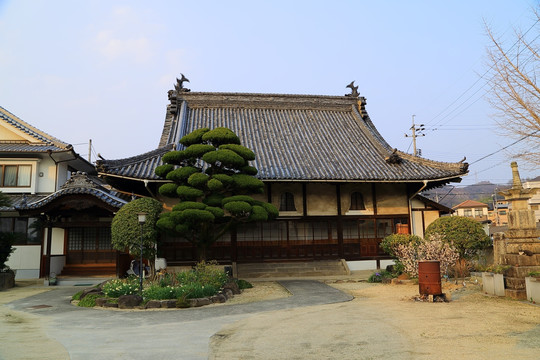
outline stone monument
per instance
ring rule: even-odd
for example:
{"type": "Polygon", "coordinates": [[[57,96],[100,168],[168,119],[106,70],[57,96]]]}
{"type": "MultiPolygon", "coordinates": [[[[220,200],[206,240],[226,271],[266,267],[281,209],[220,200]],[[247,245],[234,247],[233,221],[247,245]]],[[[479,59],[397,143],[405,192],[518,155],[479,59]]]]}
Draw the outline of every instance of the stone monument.
{"type": "Polygon", "coordinates": [[[528,199],[532,197],[538,189],[524,189],[519,176],[518,167],[516,162],[511,163],[513,179],[513,183],[512,188],[499,192],[509,202],[508,225],[508,230],[503,237],[499,236],[494,240],[494,263],[502,265],[508,265],[512,267],[505,272],[505,278],[506,296],[518,299],[526,299],[525,278],[530,271],[540,271],[540,234],[536,227],[534,211],[528,208],[528,199]]]}

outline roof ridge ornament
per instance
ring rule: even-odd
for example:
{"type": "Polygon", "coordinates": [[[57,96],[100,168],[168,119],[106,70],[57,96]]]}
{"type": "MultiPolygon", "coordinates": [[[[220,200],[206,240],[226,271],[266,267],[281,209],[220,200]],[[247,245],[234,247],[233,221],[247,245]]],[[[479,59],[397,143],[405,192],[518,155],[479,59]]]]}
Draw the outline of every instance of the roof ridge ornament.
{"type": "Polygon", "coordinates": [[[61,186],[61,189],[74,188],[90,188],[97,189],[101,187],[101,186],[92,181],[88,176],[87,172],[76,171],[71,173],[71,177],[61,186]]]}
{"type": "Polygon", "coordinates": [[[391,164],[398,165],[402,163],[403,159],[396,153],[398,152],[397,148],[394,148],[392,154],[386,157],[385,158],[386,163],[391,164]]]}
{"type": "Polygon", "coordinates": [[[354,86],[354,82],[356,81],[352,81],[349,85],[346,86],[346,88],[350,88],[351,90],[351,94],[345,94],[345,96],[354,97],[356,98],[359,97],[358,86],[354,86]]]}
{"type": "Polygon", "coordinates": [[[174,86],[177,93],[184,92],[188,92],[192,90],[183,87],[183,83],[186,82],[190,82],[189,79],[187,79],[181,72],[181,79],[176,78],[177,82],[174,86]]]}

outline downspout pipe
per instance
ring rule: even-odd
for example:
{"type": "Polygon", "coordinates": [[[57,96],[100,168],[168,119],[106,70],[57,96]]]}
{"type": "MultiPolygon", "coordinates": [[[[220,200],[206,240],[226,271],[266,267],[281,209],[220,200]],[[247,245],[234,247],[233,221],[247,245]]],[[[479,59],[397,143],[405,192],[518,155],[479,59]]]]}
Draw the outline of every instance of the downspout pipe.
{"type": "Polygon", "coordinates": [[[414,216],[412,208],[412,202],[413,198],[426,188],[428,184],[428,180],[422,180],[423,184],[420,188],[420,189],[416,191],[413,195],[409,197],[408,201],[409,205],[409,211],[411,219],[411,233],[416,236],[415,231],[414,216]]]}

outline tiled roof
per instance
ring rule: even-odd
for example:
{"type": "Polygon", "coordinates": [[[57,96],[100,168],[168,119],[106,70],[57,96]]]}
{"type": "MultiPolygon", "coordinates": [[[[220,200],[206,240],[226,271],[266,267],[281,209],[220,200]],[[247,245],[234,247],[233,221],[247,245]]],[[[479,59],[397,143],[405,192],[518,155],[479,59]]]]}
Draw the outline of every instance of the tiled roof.
{"type": "MultiPolygon", "coordinates": [[[[36,128],[22,120],[2,107],[0,107],[0,120],[35,138],[37,143],[41,143],[41,146],[49,146],[49,150],[58,151],[67,150],[72,148],[72,146],[36,128]]],[[[23,143],[19,142],[14,142],[12,143],[8,142],[0,145],[4,146],[0,150],[1,151],[25,151],[27,150],[17,150],[25,147],[23,143]],[[7,150],[3,150],[5,146],[7,150]],[[12,144],[12,147],[8,146],[12,144]]],[[[47,151],[45,148],[35,148],[39,151],[47,151]]],[[[33,149],[28,151],[37,151],[33,149]]],[[[34,146],[28,144],[26,146],[34,146]]]]}
{"type": "Polygon", "coordinates": [[[445,180],[463,176],[467,171],[467,163],[447,163],[431,161],[396,151],[389,146],[376,129],[365,110],[365,99],[343,96],[326,96],[222,93],[177,93],[173,91],[168,94],[171,101],[168,109],[159,150],[128,159],[98,161],[99,171],[105,175],[110,174],[139,179],[157,179],[152,170],[160,163],[163,146],[174,146],[183,135],[202,127],[227,127],[237,133],[244,145],[256,152],[256,160],[251,164],[259,169],[258,177],[262,180],[360,181],[398,181],[445,180]]]}
{"type": "Polygon", "coordinates": [[[155,166],[162,164],[161,159],[164,154],[174,149],[174,144],[170,144],[154,150],[137,156],[116,160],[98,160],[97,163],[98,172],[105,172],[110,175],[111,175],[141,179],[151,179],[155,180],[159,179],[154,173],[155,166]]]}
{"type": "Polygon", "coordinates": [[[11,206],[7,207],[0,207],[0,212],[17,211],[17,207],[18,208],[25,204],[32,203],[40,200],[46,197],[47,195],[24,194],[4,194],[9,198],[11,202],[11,206]]]}
{"type": "Polygon", "coordinates": [[[85,173],[78,172],[72,174],[72,177],[57,191],[47,196],[32,201],[28,199],[25,201],[19,201],[17,205],[13,204],[16,210],[33,210],[38,209],[63,196],[70,195],[80,195],[84,194],[91,195],[99,199],[105,203],[116,208],[120,208],[128,202],[120,198],[102,186],[99,180],[93,179],[85,173]]]}
{"type": "Polygon", "coordinates": [[[39,144],[37,145],[25,143],[16,143],[0,142],[0,152],[4,152],[7,153],[11,152],[15,153],[32,152],[43,152],[54,151],[52,152],[61,151],[65,150],[56,146],[48,144],[44,145],[39,144]]]}
{"type": "Polygon", "coordinates": [[[488,207],[488,205],[484,203],[472,200],[466,200],[461,203],[453,207],[453,209],[464,208],[473,208],[484,207],[488,207]]]}

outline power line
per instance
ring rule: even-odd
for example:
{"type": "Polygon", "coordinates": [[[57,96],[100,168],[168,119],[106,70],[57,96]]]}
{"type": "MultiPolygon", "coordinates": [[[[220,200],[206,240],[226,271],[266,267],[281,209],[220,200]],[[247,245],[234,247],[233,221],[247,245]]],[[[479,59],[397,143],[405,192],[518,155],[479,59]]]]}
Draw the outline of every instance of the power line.
{"type": "MultiPolygon", "coordinates": [[[[464,96],[472,89],[494,68],[495,64],[492,64],[476,81],[463,92],[453,101],[440,112],[425,124],[430,124],[436,119],[444,113],[464,96]]],[[[442,121],[470,100],[475,95],[487,85],[487,82],[482,85],[482,86],[466,99],[462,102],[449,113],[442,118],[438,123],[442,121]]],[[[524,37],[540,21],[539,17],[527,30],[527,31],[520,36],[508,50],[508,52],[512,50],[524,37]]],[[[480,97],[455,116],[457,116],[467,109],[482,98],[480,97]]],[[[534,42],[540,35],[539,35],[532,41],[534,42]]],[[[497,62],[502,59],[503,58],[498,58],[497,62]]]]}
{"type": "Polygon", "coordinates": [[[540,132],[540,130],[538,130],[521,138],[506,146],[487,155],[486,155],[479,159],[469,164],[470,165],[474,164],[482,160],[508,148],[509,147],[514,145],[539,132],[540,132]]]}

